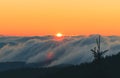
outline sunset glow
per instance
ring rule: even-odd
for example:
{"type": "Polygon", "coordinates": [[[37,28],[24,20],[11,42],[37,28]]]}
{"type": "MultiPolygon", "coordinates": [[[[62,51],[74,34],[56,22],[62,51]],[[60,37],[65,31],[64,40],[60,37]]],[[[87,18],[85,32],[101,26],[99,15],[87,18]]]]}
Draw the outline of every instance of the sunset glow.
{"type": "Polygon", "coordinates": [[[0,34],[5,35],[32,36],[34,36],[39,35],[37,36],[46,35],[53,35],[57,32],[61,31],[62,32],[66,35],[88,35],[93,34],[112,35],[120,35],[120,0],[0,0],[0,34]]]}
{"type": "Polygon", "coordinates": [[[57,33],[56,36],[58,37],[62,37],[64,35],[60,33],[57,33]]]}

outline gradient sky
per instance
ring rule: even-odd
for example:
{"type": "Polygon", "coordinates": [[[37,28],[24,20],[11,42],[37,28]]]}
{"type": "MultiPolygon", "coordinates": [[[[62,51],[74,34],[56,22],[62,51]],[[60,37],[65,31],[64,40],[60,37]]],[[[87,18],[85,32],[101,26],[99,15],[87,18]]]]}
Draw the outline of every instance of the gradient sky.
{"type": "Polygon", "coordinates": [[[0,34],[7,35],[19,35],[24,36],[24,35],[28,36],[35,35],[43,35],[54,34],[58,32],[60,32],[66,35],[86,35],[93,34],[112,35],[120,35],[120,0],[0,0],[0,34]]]}

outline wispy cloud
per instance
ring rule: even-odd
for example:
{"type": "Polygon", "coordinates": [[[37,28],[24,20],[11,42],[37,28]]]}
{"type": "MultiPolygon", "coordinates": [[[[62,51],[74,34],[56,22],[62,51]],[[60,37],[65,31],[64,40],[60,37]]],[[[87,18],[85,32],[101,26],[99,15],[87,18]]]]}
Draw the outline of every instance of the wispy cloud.
{"type": "MultiPolygon", "coordinates": [[[[0,37],[0,62],[5,62],[10,61],[8,62],[15,61],[24,61],[28,63],[35,63],[44,62],[49,60],[53,60],[52,61],[49,65],[50,66],[62,64],[79,64],[85,62],[89,62],[93,60],[93,56],[89,49],[93,48],[96,45],[95,40],[97,37],[97,35],[93,35],[88,37],[83,36],[79,36],[65,37],[65,39],[64,40],[60,42],[54,41],[53,37],[52,36],[34,37],[0,37]]],[[[104,36],[106,37],[102,37],[102,49],[109,49],[109,52],[105,54],[107,55],[110,55],[115,54],[119,52],[120,52],[120,37],[116,36],[104,36]]]]}

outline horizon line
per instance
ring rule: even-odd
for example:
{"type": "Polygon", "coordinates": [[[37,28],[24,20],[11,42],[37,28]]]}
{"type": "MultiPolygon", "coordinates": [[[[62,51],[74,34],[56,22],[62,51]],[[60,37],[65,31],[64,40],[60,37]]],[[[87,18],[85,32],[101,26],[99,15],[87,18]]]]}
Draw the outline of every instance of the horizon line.
{"type": "MultiPolygon", "coordinates": [[[[51,34],[41,35],[8,35],[0,34],[0,37],[3,37],[1,36],[6,37],[4,36],[9,37],[29,37],[42,36],[55,36],[55,34],[51,34]]],[[[76,35],[67,35],[63,34],[63,36],[90,36],[94,35],[92,36],[96,35],[107,36],[120,36],[120,35],[108,35],[96,34],[92,34],[86,35],[82,34],[76,35]]]]}

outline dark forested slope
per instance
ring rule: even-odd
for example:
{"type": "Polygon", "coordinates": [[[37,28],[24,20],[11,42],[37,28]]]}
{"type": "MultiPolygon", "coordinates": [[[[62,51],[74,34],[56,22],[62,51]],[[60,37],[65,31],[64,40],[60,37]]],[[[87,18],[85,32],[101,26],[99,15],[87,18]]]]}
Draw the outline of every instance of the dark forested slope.
{"type": "Polygon", "coordinates": [[[58,67],[60,66],[48,68],[27,68],[12,70],[1,72],[0,73],[0,78],[120,78],[120,52],[119,54],[107,57],[96,63],[95,62],[89,63],[78,65],[63,67],[58,67]]]}

